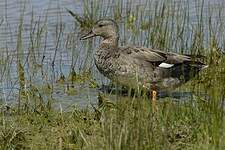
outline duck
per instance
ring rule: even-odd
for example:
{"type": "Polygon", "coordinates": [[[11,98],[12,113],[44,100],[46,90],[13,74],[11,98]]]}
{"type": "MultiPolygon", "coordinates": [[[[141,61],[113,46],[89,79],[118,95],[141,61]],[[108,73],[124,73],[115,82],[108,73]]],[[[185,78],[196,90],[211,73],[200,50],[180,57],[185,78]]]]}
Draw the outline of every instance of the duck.
{"type": "Polygon", "coordinates": [[[94,61],[97,68],[101,74],[102,74],[113,82],[124,86],[134,88],[134,89],[139,88],[149,89],[153,96],[151,98],[154,105],[156,99],[157,91],[162,90],[167,90],[176,88],[188,81],[201,71],[202,69],[207,68],[207,65],[200,60],[195,58],[199,56],[188,55],[171,52],[139,46],[119,46],[119,26],[114,20],[110,19],[99,19],[93,26],[91,30],[80,38],[80,40],[84,40],[98,36],[102,38],[99,46],[96,50],[94,56],[94,61]]]}

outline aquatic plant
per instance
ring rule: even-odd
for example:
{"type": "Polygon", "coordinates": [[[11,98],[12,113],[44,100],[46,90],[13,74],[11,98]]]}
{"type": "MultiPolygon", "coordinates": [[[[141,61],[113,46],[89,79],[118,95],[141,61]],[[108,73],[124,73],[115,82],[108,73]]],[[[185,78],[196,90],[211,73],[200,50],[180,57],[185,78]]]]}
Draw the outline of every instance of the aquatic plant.
{"type": "MultiPolygon", "coordinates": [[[[203,0],[193,2],[187,1],[148,1],[142,5],[136,5],[133,1],[115,0],[97,0],[91,1],[85,0],[83,4],[83,14],[77,14],[73,12],[69,13],[76,18],[78,22],[66,22],[70,27],[68,32],[68,28],[60,18],[65,17],[62,12],[67,10],[62,7],[56,16],[58,24],[51,28],[50,7],[44,15],[36,20],[34,12],[32,12],[28,30],[29,35],[27,48],[24,37],[26,25],[22,13],[18,23],[16,43],[16,55],[10,54],[10,49],[1,50],[0,59],[0,76],[1,86],[0,91],[2,95],[0,102],[0,149],[225,149],[224,118],[225,73],[224,58],[225,45],[224,30],[224,6],[215,6],[203,0]],[[61,90],[69,90],[61,92],[60,96],[66,93],[72,97],[79,91],[75,88],[75,84],[82,84],[86,82],[91,88],[95,88],[106,82],[94,69],[92,57],[93,51],[99,40],[81,43],[77,34],[81,28],[89,29],[98,18],[114,18],[119,24],[121,28],[121,45],[132,44],[165,50],[191,54],[205,55],[209,68],[201,73],[193,81],[176,90],[193,92],[192,97],[184,101],[170,97],[159,99],[157,113],[152,113],[151,104],[146,96],[135,97],[132,93],[127,97],[121,96],[122,88],[116,86],[117,92],[99,95],[99,104],[95,104],[91,107],[83,108],[73,105],[66,109],[55,100],[55,92],[57,83],[63,85],[61,90]],[[66,52],[69,66],[68,72],[64,70],[66,66],[61,55],[66,52]],[[10,96],[6,95],[5,83],[10,87],[15,87],[16,91],[11,92],[10,96]],[[11,105],[8,101],[11,95],[18,99],[18,103],[11,105]],[[16,80],[13,74],[15,70],[11,70],[16,61],[16,80]],[[56,43],[49,49],[49,38],[56,43]],[[35,78],[38,73],[41,69],[39,81],[35,78]],[[101,79],[94,81],[95,76],[101,79]],[[189,11],[192,7],[194,12],[189,11]]],[[[1,29],[9,18],[5,18],[0,23],[1,29]]],[[[62,103],[66,100],[60,97],[62,103]]],[[[87,101],[86,96],[82,101],[87,101]]],[[[9,36],[14,37],[11,32],[9,36]]]]}

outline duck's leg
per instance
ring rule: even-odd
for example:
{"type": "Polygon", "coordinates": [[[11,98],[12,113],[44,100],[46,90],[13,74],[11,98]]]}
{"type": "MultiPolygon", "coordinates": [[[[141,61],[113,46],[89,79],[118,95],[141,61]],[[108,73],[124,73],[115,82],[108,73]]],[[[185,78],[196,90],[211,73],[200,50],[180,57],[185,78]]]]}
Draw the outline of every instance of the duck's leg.
{"type": "MultiPolygon", "coordinates": [[[[152,101],[152,111],[155,112],[158,110],[156,102],[157,98],[157,93],[156,88],[157,90],[155,83],[151,86],[151,88],[146,91],[150,90],[150,97],[149,95],[150,99],[151,103],[152,101]]],[[[146,83],[145,81],[143,87],[146,88],[147,86],[146,87],[146,83]]]]}
{"type": "Polygon", "coordinates": [[[151,88],[151,95],[152,107],[152,111],[155,112],[156,112],[158,108],[157,107],[157,88],[155,83],[154,82],[151,88]]]}
{"type": "Polygon", "coordinates": [[[157,107],[157,101],[156,103],[157,97],[157,92],[154,88],[151,92],[152,98],[151,96],[152,100],[151,98],[152,102],[152,108],[153,112],[156,112],[158,108],[157,107]]]}

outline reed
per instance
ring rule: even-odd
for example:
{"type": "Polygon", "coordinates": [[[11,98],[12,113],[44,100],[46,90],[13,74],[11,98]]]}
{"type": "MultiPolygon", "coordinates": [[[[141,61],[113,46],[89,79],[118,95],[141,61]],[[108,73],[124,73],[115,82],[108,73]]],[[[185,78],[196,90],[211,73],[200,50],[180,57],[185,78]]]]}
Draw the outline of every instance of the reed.
{"type": "MultiPolygon", "coordinates": [[[[192,3],[172,0],[148,1],[142,5],[136,5],[134,1],[112,0],[95,0],[91,1],[85,0],[83,4],[83,16],[68,10],[71,15],[77,20],[71,28],[75,30],[67,33],[67,26],[62,22],[63,13],[57,13],[58,22],[53,31],[49,30],[50,8],[42,19],[36,20],[33,12],[30,20],[28,48],[23,38],[24,30],[24,14],[22,14],[18,25],[16,55],[5,54],[0,54],[0,81],[11,78],[13,61],[16,60],[18,89],[18,103],[11,106],[0,100],[0,149],[221,149],[225,149],[224,118],[225,74],[224,57],[225,43],[223,14],[225,10],[222,6],[217,9],[203,0],[192,3]],[[88,81],[90,88],[96,88],[105,78],[97,82],[93,78],[99,75],[93,65],[93,50],[99,43],[99,39],[80,43],[78,30],[87,31],[97,19],[106,17],[113,18],[120,24],[121,44],[133,44],[169,51],[206,56],[205,62],[209,64],[209,68],[203,71],[190,82],[177,90],[192,91],[192,97],[183,102],[170,97],[160,99],[158,103],[158,111],[154,114],[148,97],[124,97],[118,94],[115,101],[112,100],[112,94],[98,94],[98,104],[85,108],[74,106],[65,109],[59,104],[59,109],[54,108],[55,100],[56,86],[63,90],[62,95],[74,96],[78,93],[74,85],[83,85],[88,81]],[[68,51],[69,71],[63,71],[65,66],[61,55],[63,50],[68,51]],[[45,57],[49,54],[48,43],[50,38],[54,41],[51,58],[45,57]],[[35,75],[41,70],[41,81],[36,81],[35,75]],[[194,7],[195,17],[190,10],[190,7],[194,7]]],[[[5,23],[0,21],[0,27],[5,23]]],[[[4,93],[4,87],[0,91],[4,93]]],[[[6,96],[0,99],[7,99],[6,96]]]]}

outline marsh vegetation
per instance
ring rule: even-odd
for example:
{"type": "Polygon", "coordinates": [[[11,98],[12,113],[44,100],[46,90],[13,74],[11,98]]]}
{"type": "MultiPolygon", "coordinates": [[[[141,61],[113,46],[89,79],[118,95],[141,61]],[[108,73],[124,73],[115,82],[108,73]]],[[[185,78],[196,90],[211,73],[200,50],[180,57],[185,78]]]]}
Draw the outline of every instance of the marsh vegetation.
{"type": "Polygon", "coordinates": [[[224,114],[225,80],[225,66],[224,62],[225,42],[224,1],[211,2],[207,0],[190,1],[164,0],[139,1],[123,0],[84,0],[78,12],[74,11],[69,12],[58,4],[56,11],[49,6],[41,16],[36,16],[35,11],[31,11],[27,20],[28,1],[21,1],[20,14],[13,28],[7,17],[0,16],[0,27],[2,31],[0,37],[5,39],[1,42],[0,65],[0,149],[225,149],[224,114]],[[179,93],[188,92],[192,93],[190,97],[177,98],[169,97],[158,99],[158,112],[152,113],[151,104],[148,97],[140,97],[124,96],[120,94],[120,87],[116,88],[116,92],[104,92],[98,95],[101,84],[109,84],[108,80],[103,77],[96,69],[93,63],[93,52],[99,43],[99,39],[91,40],[84,42],[79,41],[80,35],[87,31],[96,20],[107,17],[116,20],[120,27],[120,45],[130,44],[187,54],[206,56],[204,61],[210,66],[191,81],[175,90],[179,93]],[[56,19],[55,23],[51,23],[51,19],[56,19]],[[72,19],[68,21],[65,17],[72,19]],[[71,12],[75,18],[71,17],[71,12]]]}

